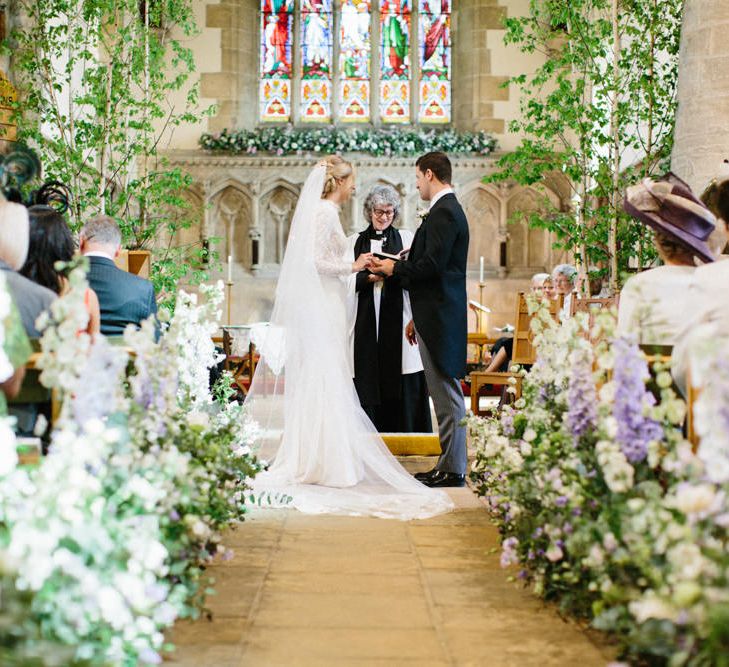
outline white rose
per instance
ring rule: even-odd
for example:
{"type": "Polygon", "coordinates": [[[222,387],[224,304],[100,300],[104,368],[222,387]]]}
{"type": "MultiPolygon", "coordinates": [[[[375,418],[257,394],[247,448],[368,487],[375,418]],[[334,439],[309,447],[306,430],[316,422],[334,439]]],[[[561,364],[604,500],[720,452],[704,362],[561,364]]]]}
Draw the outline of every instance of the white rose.
{"type": "Polygon", "coordinates": [[[529,428],[524,432],[523,439],[524,441],[528,443],[532,442],[537,438],[537,434],[535,430],[531,428],[529,428]]]}
{"type": "Polygon", "coordinates": [[[643,623],[649,619],[663,619],[675,621],[677,617],[677,612],[675,608],[667,602],[658,598],[652,591],[644,596],[641,600],[634,601],[629,604],[630,611],[639,623],[643,623]]]}
{"type": "Polygon", "coordinates": [[[697,514],[709,511],[713,506],[716,500],[716,490],[714,486],[709,484],[701,484],[693,486],[687,485],[682,486],[677,492],[675,502],[677,509],[686,515],[697,514]]]}
{"type": "Polygon", "coordinates": [[[562,559],[564,554],[561,548],[553,543],[546,552],[546,556],[550,562],[554,562],[558,561],[562,559]]]}

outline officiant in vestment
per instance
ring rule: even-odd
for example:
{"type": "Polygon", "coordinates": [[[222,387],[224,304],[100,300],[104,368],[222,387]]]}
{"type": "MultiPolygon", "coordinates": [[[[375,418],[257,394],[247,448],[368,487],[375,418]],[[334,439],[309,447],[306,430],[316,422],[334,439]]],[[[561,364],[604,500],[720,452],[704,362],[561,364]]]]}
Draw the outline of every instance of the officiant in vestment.
{"type": "MultiPolygon", "coordinates": [[[[413,317],[409,297],[398,279],[385,279],[366,270],[354,275],[352,285],[356,300],[356,314],[353,332],[354,381],[362,407],[380,432],[433,432],[426,382],[422,362],[418,348],[409,344],[404,329],[413,317]]],[[[395,255],[410,247],[413,237],[412,232],[394,227],[399,215],[400,198],[393,186],[377,185],[366,197],[363,208],[368,227],[352,239],[354,257],[371,252],[383,252],[395,255]]]]}

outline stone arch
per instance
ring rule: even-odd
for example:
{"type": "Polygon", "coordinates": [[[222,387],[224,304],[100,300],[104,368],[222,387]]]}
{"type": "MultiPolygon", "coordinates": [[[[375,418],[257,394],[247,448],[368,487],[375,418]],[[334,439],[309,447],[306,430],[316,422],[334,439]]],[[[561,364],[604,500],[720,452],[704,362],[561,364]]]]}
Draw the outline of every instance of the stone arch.
{"type": "Polygon", "coordinates": [[[261,245],[260,254],[263,264],[269,265],[282,263],[291,223],[293,215],[299,195],[299,189],[285,180],[280,180],[271,185],[267,191],[260,197],[260,223],[261,245]]]}
{"type": "Polygon", "coordinates": [[[217,248],[224,263],[228,256],[232,256],[234,262],[242,266],[247,270],[251,269],[253,261],[250,233],[252,224],[252,199],[246,188],[236,181],[225,181],[214,188],[209,200],[211,205],[209,217],[210,225],[206,232],[206,238],[215,237],[219,239],[217,248]]]}
{"type": "Polygon", "coordinates": [[[524,187],[516,190],[506,203],[508,224],[507,229],[507,268],[512,269],[527,269],[532,270],[549,269],[551,262],[551,242],[550,235],[547,230],[530,226],[528,222],[529,215],[536,212],[546,213],[553,207],[559,207],[560,203],[559,197],[548,188],[540,188],[524,187]]]}
{"type": "Polygon", "coordinates": [[[199,189],[194,186],[182,192],[181,197],[186,203],[183,207],[175,209],[172,214],[176,224],[176,229],[173,240],[174,245],[180,247],[187,247],[196,245],[201,242],[201,234],[204,217],[204,209],[205,205],[202,193],[199,189]]]}
{"type": "Polygon", "coordinates": [[[500,264],[500,236],[501,200],[491,189],[481,183],[477,182],[468,185],[464,188],[460,197],[469,225],[470,237],[468,263],[471,270],[478,268],[480,257],[484,257],[485,266],[489,269],[496,270],[500,264]]]}

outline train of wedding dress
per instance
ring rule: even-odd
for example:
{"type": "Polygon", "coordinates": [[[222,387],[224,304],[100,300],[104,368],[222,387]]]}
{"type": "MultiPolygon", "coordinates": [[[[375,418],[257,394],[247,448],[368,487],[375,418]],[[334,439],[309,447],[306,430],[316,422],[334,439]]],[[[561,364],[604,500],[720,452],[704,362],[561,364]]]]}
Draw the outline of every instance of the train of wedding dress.
{"type": "Polygon", "coordinates": [[[344,256],[349,245],[339,222],[338,206],[320,198],[327,167],[319,164],[307,178],[294,214],[269,325],[254,330],[253,337],[261,356],[246,403],[248,414],[257,422],[260,432],[257,448],[259,456],[271,462],[268,468],[253,480],[253,492],[261,504],[286,505],[306,513],[325,513],[402,519],[425,518],[451,510],[454,506],[447,493],[424,486],[405,471],[388,449],[360,405],[352,379],[346,278],[351,274],[351,261],[344,256]]]}

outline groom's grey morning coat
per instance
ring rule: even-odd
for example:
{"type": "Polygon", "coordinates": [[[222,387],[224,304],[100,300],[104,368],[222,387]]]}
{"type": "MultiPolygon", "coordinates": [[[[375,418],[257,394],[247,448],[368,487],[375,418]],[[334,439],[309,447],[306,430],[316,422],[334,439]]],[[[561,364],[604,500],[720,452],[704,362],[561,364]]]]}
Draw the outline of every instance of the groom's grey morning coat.
{"type": "Polygon", "coordinates": [[[423,339],[434,362],[443,374],[452,378],[463,378],[466,370],[467,328],[467,304],[466,275],[469,235],[468,223],[464,212],[455,195],[450,192],[437,200],[415,234],[407,260],[396,263],[394,274],[401,278],[403,286],[409,291],[416,330],[423,339]]]}

